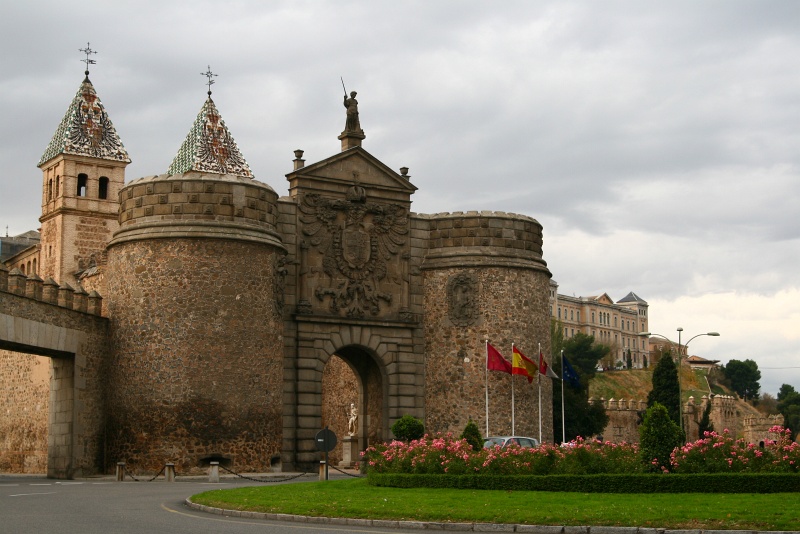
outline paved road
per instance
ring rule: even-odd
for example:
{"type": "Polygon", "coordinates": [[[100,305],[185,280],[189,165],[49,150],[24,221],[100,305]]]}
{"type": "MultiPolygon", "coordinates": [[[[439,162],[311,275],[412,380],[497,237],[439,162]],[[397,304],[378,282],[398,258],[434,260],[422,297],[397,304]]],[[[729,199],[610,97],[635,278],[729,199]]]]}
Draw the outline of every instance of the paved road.
{"type": "MultiPolygon", "coordinates": [[[[184,505],[185,497],[214,488],[229,488],[260,484],[239,479],[224,479],[220,484],[210,484],[201,480],[192,480],[169,483],[160,480],[153,482],[117,482],[111,479],[91,479],[72,481],[58,481],[41,477],[0,475],[0,534],[40,534],[44,533],[85,534],[138,534],[147,533],[198,534],[212,533],[255,534],[286,532],[294,534],[336,532],[413,532],[396,529],[360,528],[354,526],[336,525],[326,526],[224,517],[191,510],[184,505]]],[[[313,481],[315,477],[302,477],[313,481]]]]}

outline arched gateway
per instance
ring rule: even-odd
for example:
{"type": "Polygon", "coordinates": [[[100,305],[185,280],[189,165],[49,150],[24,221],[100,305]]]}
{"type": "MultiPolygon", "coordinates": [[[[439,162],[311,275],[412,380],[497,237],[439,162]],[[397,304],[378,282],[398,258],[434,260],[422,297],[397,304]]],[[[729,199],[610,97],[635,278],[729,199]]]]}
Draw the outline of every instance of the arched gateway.
{"type": "MultiPolygon", "coordinates": [[[[60,198],[45,206],[46,216],[79,218],[83,229],[95,224],[114,231],[103,250],[72,251],[80,235],[43,234],[41,248],[54,257],[79,258],[61,270],[102,295],[108,330],[98,367],[102,404],[91,408],[102,423],[89,428],[80,440],[103,444],[103,455],[81,457],[82,472],[107,471],[121,460],[131,469],[152,473],[171,461],[182,474],[200,469],[209,458],[222,459],[238,471],[266,471],[280,458],[284,469],[311,469],[319,459],[313,437],[325,424],[354,436],[358,450],[391,437],[391,424],[404,415],[419,417],[430,432],[460,432],[471,418],[486,428],[485,389],[490,393],[490,433],[511,433],[511,376],[486,373],[485,339],[502,350],[514,343],[529,354],[549,353],[549,272],[542,257],[542,227],[534,218],[501,212],[411,213],[411,196],[416,190],[405,167],[395,172],[361,147],[365,131],[351,127],[340,134],[341,151],[308,166],[297,149],[289,179],[289,196],[279,197],[270,186],[255,179],[209,95],[166,174],[139,178],[120,187],[127,155],[116,165],[111,195],[102,201],[117,208],[117,220],[92,211],[93,197],[61,209],[60,198]],[[80,268],[80,254],[89,254],[91,269],[80,268]]],[[[116,136],[106,152],[53,141],[43,159],[44,185],[69,157],[93,171],[121,154],[116,136]]],[[[516,391],[516,433],[538,433],[537,390],[521,379],[516,391]]],[[[543,403],[543,438],[552,439],[551,405],[543,403]]],[[[82,99],[97,97],[93,91],[80,90],[72,107],[83,109],[82,99]]],[[[64,123],[68,140],[83,123],[64,123]]],[[[542,398],[550,399],[551,381],[542,379],[542,398]]]]}

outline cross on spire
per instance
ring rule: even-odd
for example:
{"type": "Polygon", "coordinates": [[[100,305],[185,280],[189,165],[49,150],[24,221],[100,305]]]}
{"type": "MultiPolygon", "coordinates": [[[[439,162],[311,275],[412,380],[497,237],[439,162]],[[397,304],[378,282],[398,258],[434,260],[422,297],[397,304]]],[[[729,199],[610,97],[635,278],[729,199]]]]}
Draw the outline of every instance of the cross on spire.
{"type": "Polygon", "coordinates": [[[216,82],[211,78],[218,76],[218,75],[213,73],[210,69],[210,65],[209,65],[206,72],[200,74],[207,77],[208,92],[209,98],[212,94],[211,90],[211,86],[216,82]]]}
{"type": "Polygon", "coordinates": [[[90,59],[90,54],[96,54],[98,53],[90,48],[90,44],[91,43],[87,42],[87,47],[78,50],[86,55],[86,58],[79,61],[86,63],[85,75],[88,77],[89,73],[89,65],[96,64],[96,60],[90,59]]]}

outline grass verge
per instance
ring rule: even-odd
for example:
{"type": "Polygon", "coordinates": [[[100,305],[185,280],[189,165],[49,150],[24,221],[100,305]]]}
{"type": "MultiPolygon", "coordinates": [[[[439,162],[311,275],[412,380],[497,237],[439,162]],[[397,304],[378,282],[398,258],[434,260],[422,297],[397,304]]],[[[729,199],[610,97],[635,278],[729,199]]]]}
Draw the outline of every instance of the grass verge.
{"type": "Polygon", "coordinates": [[[239,488],[230,490],[213,490],[193,496],[191,501],[204,505],[228,509],[316,516],[443,522],[470,522],[559,525],[628,526],[676,529],[800,530],[800,493],[758,494],[618,494],[436,489],[420,488],[406,489],[369,486],[364,479],[348,480],[239,488]]]}

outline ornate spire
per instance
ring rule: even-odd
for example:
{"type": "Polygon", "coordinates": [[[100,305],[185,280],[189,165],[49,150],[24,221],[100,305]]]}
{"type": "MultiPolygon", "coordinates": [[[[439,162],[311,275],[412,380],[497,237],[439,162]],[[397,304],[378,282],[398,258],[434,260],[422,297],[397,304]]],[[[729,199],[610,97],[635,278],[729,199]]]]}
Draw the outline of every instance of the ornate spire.
{"type": "MultiPolygon", "coordinates": [[[[66,113],[38,164],[39,166],[61,153],[92,157],[130,163],[130,159],[93,86],[89,80],[88,75],[81,84],[66,113]]],[[[93,61],[89,60],[87,51],[87,68],[93,61]]]]}
{"type": "Polygon", "coordinates": [[[230,174],[253,179],[253,174],[224,123],[210,95],[204,104],[182,146],[169,167],[167,174],[173,175],[192,171],[222,174],[230,174]]]}

